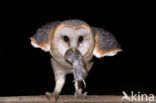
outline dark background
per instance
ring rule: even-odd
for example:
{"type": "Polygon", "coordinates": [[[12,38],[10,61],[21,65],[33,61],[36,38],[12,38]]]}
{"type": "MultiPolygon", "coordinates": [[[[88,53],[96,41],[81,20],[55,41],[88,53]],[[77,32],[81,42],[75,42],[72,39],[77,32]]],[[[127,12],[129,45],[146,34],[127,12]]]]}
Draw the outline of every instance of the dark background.
{"type": "MultiPolygon", "coordinates": [[[[131,2],[127,1],[105,2],[94,2],[88,1],[88,3],[81,1],[75,1],[71,2],[64,2],[54,2],[54,1],[47,3],[40,2],[32,3],[28,3],[24,2],[20,3],[7,3],[1,4],[0,21],[0,66],[0,96],[30,95],[43,95],[45,91],[52,91],[54,87],[54,77],[50,62],[50,54],[38,49],[33,48],[30,44],[29,37],[33,35],[39,27],[49,22],[57,20],[76,19],[80,19],[85,21],[92,26],[105,28],[107,30],[113,33],[123,49],[124,50],[113,57],[105,57],[101,59],[94,58],[94,65],[88,76],[86,80],[88,94],[101,95],[122,95],[122,90],[130,94],[131,91],[144,93],[151,94],[151,93],[156,94],[155,61],[155,30],[156,26],[154,21],[156,17],[154,14],[156,13],[154,6],[154,2],[131,2]]],[[[72,81],[74,76],[68,74],[67,76],[66,82],[61,94],[73,94],[74,88],[72,81]]]]}

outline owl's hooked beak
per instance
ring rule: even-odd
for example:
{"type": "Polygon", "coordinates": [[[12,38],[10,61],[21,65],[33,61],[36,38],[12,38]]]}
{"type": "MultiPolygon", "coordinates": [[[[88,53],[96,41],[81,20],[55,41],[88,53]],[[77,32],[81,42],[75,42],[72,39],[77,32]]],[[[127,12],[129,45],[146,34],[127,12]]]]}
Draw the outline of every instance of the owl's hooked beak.
{"type": "Polygon", "coordinates": [[[84,79],[87,75],[87,72],[86,65],[84,61],[83,57],[79,50],[75,49],[72,48],[72,49],[67,50],[65,54],[65,60],[73,66],[73,70],[75,70],[73,72],[75,81],[83,81],[84,83],[84,79]]]}
{"type": "Polygon", "coordinates": [[[70,48],[72,49],[67,50],[67,53],[69,51],[73,51],[71,52],[76,53],[77,52],[78,53],[80,51],[74,48],[70,48]]]}

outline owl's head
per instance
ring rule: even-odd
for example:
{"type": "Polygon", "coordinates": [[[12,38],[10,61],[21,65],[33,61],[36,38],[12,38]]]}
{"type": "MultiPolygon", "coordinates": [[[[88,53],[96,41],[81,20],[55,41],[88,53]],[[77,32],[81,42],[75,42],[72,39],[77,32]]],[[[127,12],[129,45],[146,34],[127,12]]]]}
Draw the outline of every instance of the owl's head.
{"type": "Polygon", "coordinates": [[[68,50],[70,49],[74,50],[78,50],[82,55],[83,56],[87,54],[88,50],[92,50],[94,46],[94,38],[91,30],[88,24],[82,21],[78,20],[68,20],[64,21],[58,25],[53,33],[52,37],[51,46],[52,46],[51,50],[53,51],[54,47],[53,49],[54,45],[55,47],[59,53],[63,56],[64,56],[67,51],[68,50]]]}

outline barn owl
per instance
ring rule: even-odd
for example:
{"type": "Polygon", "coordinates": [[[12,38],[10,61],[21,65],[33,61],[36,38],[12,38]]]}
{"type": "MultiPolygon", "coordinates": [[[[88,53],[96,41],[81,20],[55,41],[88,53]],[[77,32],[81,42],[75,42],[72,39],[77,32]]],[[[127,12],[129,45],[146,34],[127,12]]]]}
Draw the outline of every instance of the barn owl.
{"type": "Polygon", "coordinates": [[[101,28],[98,28],[90,26],[85,22],[81,20],[65,20],[61,22],[59,21],[55,21],[47,24],[38,29],[36,33],[33,37],[30,37],[31,43],[35,48],[39,48],[51,54],[51,62],[55,78],[55,87],[53,91],[53,93],[46,93],[47,96],[53,95],[57,99],[65,82],[65,78],[66,74],[71,73],[74,75],[75,96],[77,97],[82,96],[86,96],[86,92],[82,92],[82,87],[86,86],[85,82],[85,78],[86,78],[93,64],[92,60],[93,56],[100,58],[106,56],[113,56],[119,52],[121,51],[121,49],[114,36],[109,32],[101,28]]]}

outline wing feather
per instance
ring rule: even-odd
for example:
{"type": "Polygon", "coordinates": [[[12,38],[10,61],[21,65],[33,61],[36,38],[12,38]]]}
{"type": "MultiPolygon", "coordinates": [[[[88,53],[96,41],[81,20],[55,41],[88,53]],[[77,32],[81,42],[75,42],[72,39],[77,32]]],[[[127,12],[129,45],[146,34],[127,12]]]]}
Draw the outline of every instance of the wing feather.
{"type": "Polygon", "coordinates": [[[50,42],[52,35],[52,33],[58,24],[60,24],[60,22],[59,21],[56,21],[52,22],[42,26],[42,27],[39,28],[33,37],[30,37],[31,42],[32,46],[34,46],[36,48],[40,48],[45,51],[49,51],[50,49],[50,42]]]}
{"type": "Polygon", "coordinates": [[[114,36],[110,32],[106,31],[102,28],[96,28],[92,27],[93,34],[95,35],[95,47],[93,52],[94,56],[98,57],[99,58],[106,56],[113,56],[119,52],[123,50],[120,48],[120,46],[114,36]]]}

